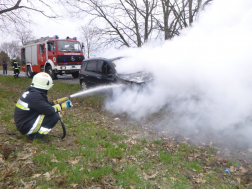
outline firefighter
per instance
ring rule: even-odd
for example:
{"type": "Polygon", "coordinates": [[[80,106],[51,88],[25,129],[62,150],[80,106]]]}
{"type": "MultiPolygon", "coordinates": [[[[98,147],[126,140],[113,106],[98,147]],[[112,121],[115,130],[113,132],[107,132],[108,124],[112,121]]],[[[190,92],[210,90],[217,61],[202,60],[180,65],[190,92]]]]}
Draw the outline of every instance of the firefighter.
{"type": "Polygon", "coordinates": [[[17,61],[16,62],[16,57],[13,57],[12,66],[14,73],[14,77],[15,79],[18,78],[19,73],[20,73],[19,69],[20,67],[17,61]]]}
{"type": "Polygon", "coordinates": [[[53,105],[53,103],[49,102],[47,98],[47,93],[49,89],[53,86],[53,81],[49,74],[44,72],[40,72],[34,76],[30,87],[28,87],[18,101],[15,108],[14,114],[14,118],[17,129],[24,135],[29,135],[28,140],[38,139],[42,139],[45,135],[49,133],[54,126],[55,126],[59,119],[59,112],[72,107],[72,104],[70,100],[60,104],[53,105]]]}

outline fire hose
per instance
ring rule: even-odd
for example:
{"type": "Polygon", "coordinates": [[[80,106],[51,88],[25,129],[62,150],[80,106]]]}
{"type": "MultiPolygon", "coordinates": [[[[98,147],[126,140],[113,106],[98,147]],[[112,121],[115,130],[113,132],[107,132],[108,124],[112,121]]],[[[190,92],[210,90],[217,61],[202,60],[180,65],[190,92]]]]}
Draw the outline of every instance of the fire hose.
{"type": "MultiPolygon", "coordinates": [[[[59,120],[60,120],[63,131],[63,136],[60,138],[64,139],[66,135],[66,131],[65,124],[64,123],[61,115],[59,111],[59,120]]],[[[64,102],[65,102],[71,98],[70,95],[69,97],[65,97],[58,99],[54,101],[53,100],[53,105],[60,104],[64,102]]]]}
{"type": "Polygon", "coordinates": [[[59,112],[59,120],[60,120],[63,131],[63,136],[60,138],[64,139],[66,135],[66,129],[61,115],[60,114],[59,112]]]}

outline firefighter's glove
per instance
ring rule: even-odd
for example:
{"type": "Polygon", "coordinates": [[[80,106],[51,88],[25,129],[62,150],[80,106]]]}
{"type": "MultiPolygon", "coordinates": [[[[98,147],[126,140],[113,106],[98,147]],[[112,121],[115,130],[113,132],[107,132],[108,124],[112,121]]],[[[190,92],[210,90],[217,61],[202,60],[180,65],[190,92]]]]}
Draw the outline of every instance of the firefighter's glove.
{"type": "Polygon", "coordinates": [[[69,109],[73,107],[73,105],[71,101],[72,100],[67,100],[66,103],[66,108],[69,109]]]}
{"type": "Polygon", "coordinates": [[[71,100],[67,100],[66,102],[62,103],[61,104],[61,110],[69,109],[72,108],[73,104],[72,106],[71,100]]]}
{"type": "Polygon", "coordinates": [[[57,104],[53,106],[55,110],[55,112],[60,112],[61,110],[62,109],[60,104],[57,104]]]}
{"type": "Polygon", "coordinates": [[[67,100],[66,102],[61,104],[62,110],[68,109],[72,108],[73,104],[72,106],[71,100],[67,100]]]}
{"type": "Polygon", "coordinates": [[[73,105],[72,104],[70,100],[67,101],[63,103],[54,105],[53,107],[55,108],[55,112],[65,111],[63,110],[68,109],[72,108],[73,105]]]}

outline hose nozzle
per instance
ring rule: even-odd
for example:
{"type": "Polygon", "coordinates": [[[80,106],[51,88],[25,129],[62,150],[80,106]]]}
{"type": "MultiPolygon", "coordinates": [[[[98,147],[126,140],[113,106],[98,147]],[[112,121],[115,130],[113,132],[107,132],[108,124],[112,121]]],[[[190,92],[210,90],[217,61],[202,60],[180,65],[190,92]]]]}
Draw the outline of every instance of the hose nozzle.
{"type": "Polygon", "coordinates": [[[62,103],[70,99],[70,95],[69,97],[65,97],[58,99],[54,101],[53,100],[53,105],[62,103]]]}

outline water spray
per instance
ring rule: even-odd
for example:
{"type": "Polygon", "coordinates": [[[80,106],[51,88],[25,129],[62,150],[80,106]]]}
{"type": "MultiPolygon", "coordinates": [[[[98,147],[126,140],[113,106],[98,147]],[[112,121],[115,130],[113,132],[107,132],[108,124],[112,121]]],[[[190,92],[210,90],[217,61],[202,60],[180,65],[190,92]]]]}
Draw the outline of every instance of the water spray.
{"type": "MultiPolygon", "coordinates": [[[[61,98],[54,101],[53,100],[53,105],[58,104],[60,104],[67,101],[67,100],[71,100],[69,99],[82,96],[84,96],[98,92],[99,92],[110,89],[115,88],[121,87],[124,85],[122,84],[118,84],[114,85],[111,85],[98,87],[91,89],[78,92],[71,95],[70,96],[61,98]]],[[[63,139],[66,135],[66,131],[65,126],[61,115],[59,112],[59,119],[61,123],[63,131],[63,136],[61,138],[63,139]]]]}
{"type": "Polygon", "coordinates": [[[98,87],[87,90],[81,91],[73,94],[67,97],[65,97],[58,99],[54,101],[53,102],[54,106],[56,104],[59,104],[71,99],[72,98],[81,97],[79,96],[84,96],[94,93],[104,91],[109,89],[116,88],[124,86],[123,84],[118,84],[116,85],[110,85],[98,87]]]}
{"type": "Polygon", "coordinates": [[[94,88],[87,90],[81,91],[73,94],[68,97],[71,98],[78,97],[80,96],[84,96],[94,93],[103,91],[115,88],[118,88],[124,86],[123,84],[116,84],[114,85],[108,85],[94,88]]]}

